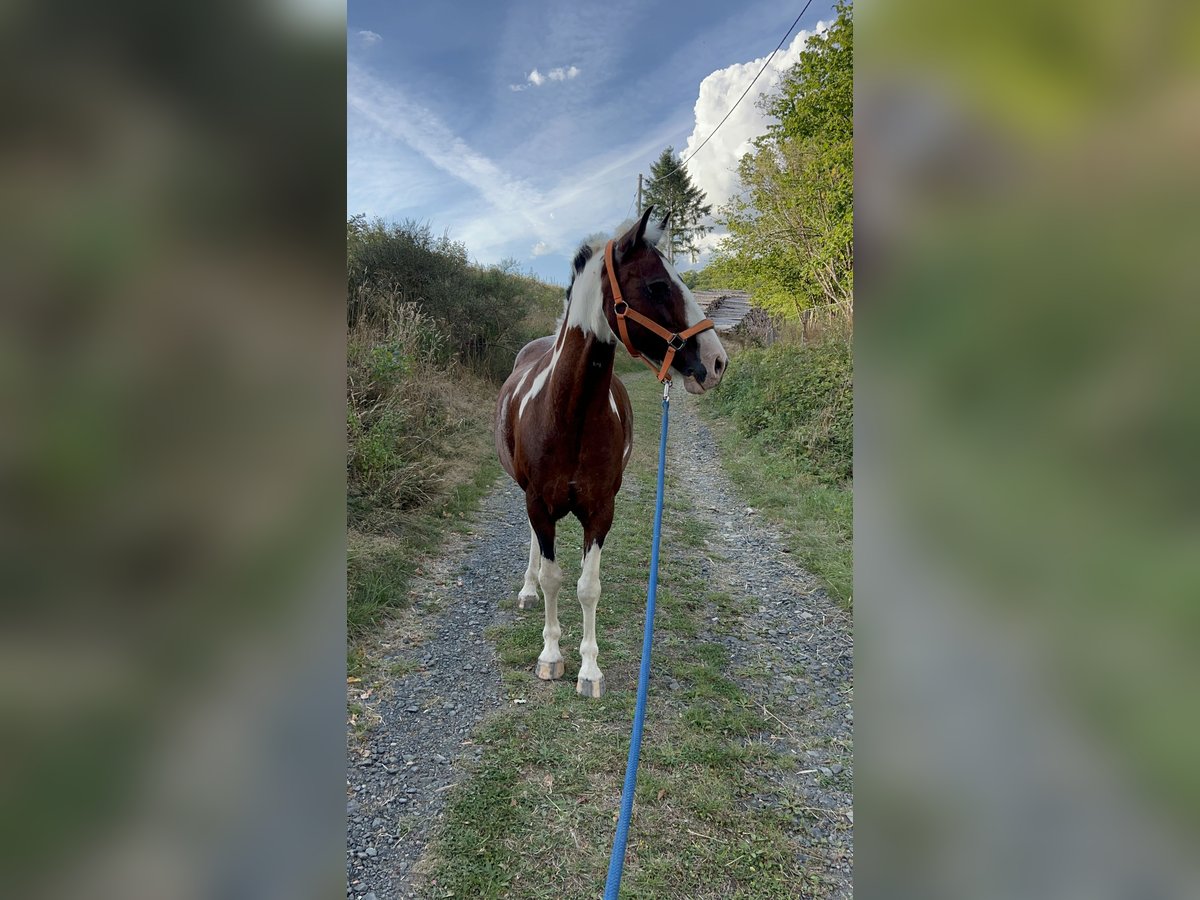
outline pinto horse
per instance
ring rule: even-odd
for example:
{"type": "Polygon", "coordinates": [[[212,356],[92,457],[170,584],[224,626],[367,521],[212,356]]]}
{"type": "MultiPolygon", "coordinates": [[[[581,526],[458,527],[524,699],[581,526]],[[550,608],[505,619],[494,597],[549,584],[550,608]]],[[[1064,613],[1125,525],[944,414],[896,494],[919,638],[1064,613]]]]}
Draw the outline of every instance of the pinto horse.
{"type": "Polygon", "coordinates": [[[665,229],[667,218],[651,223],[652,206],[637,221],[613,239],[584,243],[576,254],[564,312],[557,333],[531,342],[521,350],[497,400],[495,438],[501,465],[524,491],[531,533],[528,565],[517,603],[522,610],[537,605],[539,585],[544,598],[544,644],[535,670],[543,681],[561,678],[566,667],[559,646],[558,596],[563,577],[555,552],[556,523],[571,512],[579,519],[584,531],[582,570],[577,587],[584,620],[576,692],[588,697],[602,697],[606,682],[597,662],[596,611],[601,591],[599,572],[602,546],[613,521],[615,500],[632,448],[632,412],[627,391],[613,370],[618,335],[631,355],[644,357],[662,381],[677,371],[690,393],[702,393],[720,382],[728,356],[691,293],[656,245],[665,229]]]}

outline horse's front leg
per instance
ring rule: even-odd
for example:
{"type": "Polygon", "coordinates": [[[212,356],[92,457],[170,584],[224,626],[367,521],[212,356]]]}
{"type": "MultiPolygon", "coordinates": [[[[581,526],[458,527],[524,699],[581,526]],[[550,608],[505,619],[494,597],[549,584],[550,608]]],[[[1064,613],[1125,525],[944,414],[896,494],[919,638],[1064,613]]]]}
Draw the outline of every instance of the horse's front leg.
{"type": "Polygon", "coordinates": [[[544,599],[545,624],[543,630],[544,646],[538,659],[535,671],[538,678],[544,680],[555,680],[563,677],[565,665],[559,646],[561,631],[557,610],[557,602],[562,580],[561,568],[556,561],[554,547],[556,523],[544,515],[535,515],[531,513],[531,521],[533,532],[533,545],[530,552],[530,565],[533,566],[535,549],[539,556],[538,579],[544,599]]]}
{"type": "Polygon", "coordinates": [[[602,545],[612,521],[611,508],[606,515],[598,517],[585,525],[584,555],[581,575],[576,588],[583,615],[583,635],[580,647],[581,662],[577,683],[577,693],[585,697],[600,698],[605,692],[605,678],[597,663],[598,647],[596,632],[596,613],[601,592],[601,587],[599,575],[602,545]]]}

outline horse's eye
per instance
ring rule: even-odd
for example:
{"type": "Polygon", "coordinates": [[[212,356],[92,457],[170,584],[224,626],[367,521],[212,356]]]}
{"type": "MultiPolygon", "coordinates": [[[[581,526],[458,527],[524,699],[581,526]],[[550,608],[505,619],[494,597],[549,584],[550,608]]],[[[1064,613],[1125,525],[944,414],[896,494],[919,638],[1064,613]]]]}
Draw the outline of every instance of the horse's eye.
{"type": "Polygon", "coordinates": [[[651,298],[657,302],[665,301],[669,295],[669,288],[667,284],[663,282],[655,282],[648,285],[651,298]]]}

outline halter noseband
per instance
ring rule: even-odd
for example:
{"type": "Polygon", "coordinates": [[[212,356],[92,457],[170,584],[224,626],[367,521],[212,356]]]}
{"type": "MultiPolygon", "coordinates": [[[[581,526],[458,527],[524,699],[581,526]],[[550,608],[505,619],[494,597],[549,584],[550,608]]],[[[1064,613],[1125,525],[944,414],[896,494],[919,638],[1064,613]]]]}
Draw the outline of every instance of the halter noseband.
{"type": "Polygon", "coordinates": [[[684,348],[688,339],[702,332],[715,327],[711,319],[707,318],[679,333],[672,332],[632,308],[624,301],[615,272],[614,259],[614,240],[608,240],[605,249],[606,269],[613,295],[613,310],[617,320],[621,339],[631,357],[642,360],[656,375],[659,382],[670,382],[669,370],[676,352],[684,348]],[[660,371],[633,347],[628,335],[626,321],[627,316],[666,341],[667,348],[660,371]]]}

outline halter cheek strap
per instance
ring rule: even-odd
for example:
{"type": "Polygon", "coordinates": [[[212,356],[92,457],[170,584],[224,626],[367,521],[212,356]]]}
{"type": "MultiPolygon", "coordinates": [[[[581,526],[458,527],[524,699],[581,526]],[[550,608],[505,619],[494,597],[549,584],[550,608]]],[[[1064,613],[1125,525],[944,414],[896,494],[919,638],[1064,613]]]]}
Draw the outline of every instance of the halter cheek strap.
{"type": "Polygon", "coordinates": [[[642,360],[656,375],[659,382],[670,382],[669,370],[676,353],[684,348],[688,339],[716,326],[707,318],[679,333],[673,333],[646,316],[633,309],[624,301],[615,272],[614,257],[614,241],[608,240],[605,249],[606,270],[613,296],[613,307],[621,340],[631,357],[642,360]],[[636,350],[629,338],[626,321],[628,317],[665,340],[667,345],[661,369],[657,368],[636,350]]]}

